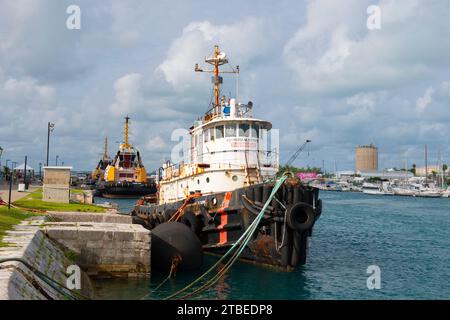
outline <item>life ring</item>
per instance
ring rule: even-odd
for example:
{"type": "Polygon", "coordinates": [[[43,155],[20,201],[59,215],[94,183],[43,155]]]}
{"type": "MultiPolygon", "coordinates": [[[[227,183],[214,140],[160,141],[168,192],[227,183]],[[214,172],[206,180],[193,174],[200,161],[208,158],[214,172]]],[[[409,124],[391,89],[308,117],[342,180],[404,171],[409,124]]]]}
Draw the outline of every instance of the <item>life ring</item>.
{"type": "Polygon", "coordinates": [[[299,232],[302,232],[311,228],[315,220],[315,215],[313,207],[306,203],[300,202],[295,204],[288,210],[286,218],[287,219],[287,223],[291,229],[295,230],[299,232]]]}

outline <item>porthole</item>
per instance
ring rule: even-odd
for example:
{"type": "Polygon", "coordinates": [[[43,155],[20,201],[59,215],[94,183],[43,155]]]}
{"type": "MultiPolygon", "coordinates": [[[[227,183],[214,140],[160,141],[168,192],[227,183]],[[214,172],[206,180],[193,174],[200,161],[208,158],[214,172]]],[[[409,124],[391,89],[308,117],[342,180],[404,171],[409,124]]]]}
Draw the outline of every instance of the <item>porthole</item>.
{"type": "Polygon", "coordinates": [[[207,177],[206,180],[207,183],[211,182],[210,181],[209,177],[207,177]]]}
{"type": "Polygon", "coordinates": [[[237,181],[238,179],[239,178],[235,175],[233,175],[232,178],[233,181],[237,181]]]}

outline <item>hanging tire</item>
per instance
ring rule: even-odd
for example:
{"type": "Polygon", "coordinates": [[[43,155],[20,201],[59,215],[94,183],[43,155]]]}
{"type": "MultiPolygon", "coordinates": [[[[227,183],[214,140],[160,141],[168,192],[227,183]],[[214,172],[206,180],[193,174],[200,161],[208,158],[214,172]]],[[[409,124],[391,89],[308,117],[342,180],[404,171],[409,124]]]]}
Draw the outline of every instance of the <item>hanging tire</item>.
{"type": "Polygon", "coordinates": [[[202,225],[196,215],[189,211],[185,211],[181,219],[181,223],[187,226],[198,236],[199,236],[202,230],[202,225]]]}
{"type": "Polygon", "coordinates": [[[306,203],[300,202],[293,205],[289,210],[287,214],[287,223],[291,229],[296,230],[294,231],[302,232],[311,228],[314,223],[315,219],[315,215],[314,210],[311,205],[306,203]]]}
{"type": "Polygon", "coordinates": [[[165,209],[162,215],[163,215],[165,222],[168,222],[169,220],[173,215],[173,214],[177,212],[177,210],[175,209],[165,209]]]}
{"type": "Polygon", "coordinates": [[[137,224],[141,225],[145,227],[147,227],[147,225],[146,221],[139,217],[135,215],[133,215],[131,216],[132,220],[132,224],[137,224]]]}

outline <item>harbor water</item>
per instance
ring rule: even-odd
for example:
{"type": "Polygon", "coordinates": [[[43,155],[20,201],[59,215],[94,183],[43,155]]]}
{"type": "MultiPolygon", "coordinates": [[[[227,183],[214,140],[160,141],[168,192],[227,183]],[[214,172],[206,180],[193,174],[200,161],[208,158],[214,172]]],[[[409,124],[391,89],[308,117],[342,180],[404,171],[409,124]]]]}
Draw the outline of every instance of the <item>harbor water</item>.
{"type": "MultiPolygon", "coordinates": [[[[321,195],[324,205],[323,214],[315,226],[309,248],[307,264],[294,272],[288,273],[279,272],[244,263],[236,263],[227,275],[211,288],[196,298],[219,299],[448,299],[450,293],[450,199],[436,199],[384,196],[373,196],[360,193],[328,192],[322,190],[321,195]],[[367,286],[367,267],[377,265],[381,271],[381,289],[369,290],[367,286]]],[[[97,298],[102,299],[139,299],[145,296],[146,299],[161,299],[178,289],[183,287],[199,275],[200,271],[196,274],[186,275],[181,274],[153,293],[154,289],[167,275],[152,275],[151,280],[103,280],[95,282],[97,298]]],[[[119,207],[124,208],[131,208],[136,200],[120,200],[119,207]]],[[[214,263],[215,258],[207,256],[204,265],[206,269],[214,263]]]]}

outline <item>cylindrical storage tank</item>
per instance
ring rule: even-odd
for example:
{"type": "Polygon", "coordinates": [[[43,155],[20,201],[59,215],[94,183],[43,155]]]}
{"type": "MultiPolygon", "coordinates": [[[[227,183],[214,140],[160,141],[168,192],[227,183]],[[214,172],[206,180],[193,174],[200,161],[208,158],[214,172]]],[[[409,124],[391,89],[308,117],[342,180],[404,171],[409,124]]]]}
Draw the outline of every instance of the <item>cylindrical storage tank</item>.
{"type": "Polygon", "coordinates": [[[365,172],[378,171],[378,148],[372,145],[367,146],[360,146],[356,148],[355,161],[355,170],[358,171],[365,172]]]}

